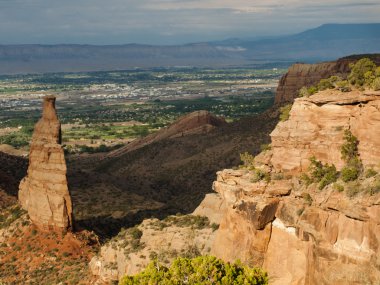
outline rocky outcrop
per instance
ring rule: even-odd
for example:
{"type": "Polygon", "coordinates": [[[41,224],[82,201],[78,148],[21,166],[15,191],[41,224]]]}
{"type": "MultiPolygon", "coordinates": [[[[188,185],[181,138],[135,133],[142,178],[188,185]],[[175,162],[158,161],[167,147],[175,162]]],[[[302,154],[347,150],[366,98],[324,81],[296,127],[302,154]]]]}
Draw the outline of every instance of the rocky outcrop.
{"type": "MultiPolygon", "coordinates": [[[[94,257],[90,263],[90,267],[93,274],[98,276],[100,284],[109,284],[110,281],[116,281],[126,274],[133,275],[144,269],[151,261],[155,259],[164,264],[168,265],[172,262],[174,258],[181,256],[193,256],[209,254],[211,247],[214,242],[216,231],[210,225],[201,226],[195,223],[200,219],[204,220],[204,217],[190,215],[184,216],[170,216],[164,220],[152,219],[146,219],[137,227],[126,230],[122,230],[118,235],[102,247],[99,255],[94,257]]],[[[214,197],[208,197],[212,200],[219,200],[214,193],[214,197]]]]}
{"type": "Polygon", "coordinates": [[[379,135],[380,123],[380,93],[371,91],[343,93],[328,90],[307,98],[296,99],[288,121],[280,122],[271,134],[272,142],[271,148],[257,156],[254,161],[256,169],[224,170],[217,173],[217,179],[213,185],[214,190],[222,197],[226,207],[211,253],[228,261],[239,259],[246,263],[261,266],[268,271],[271,284],[377,284],[380,279],[380,188],[370,194],[367,190],[374,185],[380,186],[380,174],[360,178],[359,184],[348,184],[344,186],[359,189],[356,196],[335,189],[331,184],[321,191],[316,184],[306,185],[297,177],[307,169],[310,157],[314,156],[321,161],[335,164],[339,170],[342,166],[340,148],[343,143],[343,131],[348,128],[359,140],[359,154],[365,168],[380,169],[380,139],[379,135]],[[257,181],[257,169],[270,174],[272,179],[257,181]]]}
{"type": "Polygon", "coordinates": [[[35,126],[31,144],[30,146],[29,165],[27,175],[21,182],[19,188],[19,200],[23,208],[28,211],[30,218],[35,225],[44,230],[53,230],[64,231],[72,229],[73,225],[72,216],[72,204],[68,188],[66,173],[66,166],[63,148],[60,144],[61,142],[61,126],[56,113],[54,96],[45,96],[43,103],[43,113],[42,117],[35,126]]]}
{"type": "Polygon", "coordinates": [[[275,104],[282,104],[291,102],[298,97],[298,91],[304,86],[316,85],[322,78],[328,78],[333,75],[341,76],[343,79],[350,73],[350,64],[363,57],[368,57],[379,65],[380,65],[380,57],[377,53],[373,55],[352,56],[340,59],[336,61],[327,62],[312,64],[308,64],[298,63],[291,66],[286,74],[280,80],[276,93],[275,104]]]}
{"type": "Polygon", "coordinates": [[[218,179],[214,184],[214,188],[225,200],[227,207],[226,213],[222,220],[210,253],[230,262],[239,259],[248,264],[261,266],[269,272],[270,284],[373,284],[380,279],[380,271],[378,267],[380,260],[380,238],[378,234],[380,230],[380,195],[373,197],[349,199],[345,194],[336,192],[332,187],[320,191],[310,186],[307,190],[294,179],[275,180],[269,183],[261,182],[256,183],[252,182],[252,171],[244,170],[225,170],[218,173],[218,179]],[[275,195],[269,191],[277,187],[283,189],[284,185],[291,185],[292,191],[283,195],[275,195]],[[253,189],[260,189],[261,194],[253,189]]]}
{"type": "Polygon", "coordinates": [[[356,91],[345,93],[334,90],[326,90],[308,98],[302,98],[296,99],[290,113],[290,119],[284,122],[280,122],[271,134],[273,154],[270,161],[276,171],[294,173],[306,170],[309,164],[309,158],[313,156],[322,161],[331,164],[335,164],[338,169],[342,169],[343,163],[341,156],[341,147],[344,142],[343,138],[344,130],[348,129],[359,139],[359,153],[364,165],[376,167],[380,160],[380,92],[370,91],[364,92],[356,91]]]}

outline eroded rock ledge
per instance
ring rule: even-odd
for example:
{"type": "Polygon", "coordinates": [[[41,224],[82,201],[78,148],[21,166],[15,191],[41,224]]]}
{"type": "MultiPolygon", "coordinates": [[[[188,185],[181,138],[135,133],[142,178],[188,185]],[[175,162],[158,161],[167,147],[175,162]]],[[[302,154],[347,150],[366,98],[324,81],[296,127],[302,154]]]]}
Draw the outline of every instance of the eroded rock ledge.
{"type": "Polygon", "coordinates": [[[344,130],[348,129],[358,138],[360,158],[365,166],[376,166],[380,160],[380,93],[373,91],[362,92],[356,91],[345,93],[334,90],[326,90],[308,98],[302,98],[296,99],[290,113],[290,119],[284,122],[280,122],[271,134],[273,153],[270,162],[276,170],[294,173],[306,170],[309,163],[309,158],[314,155],[318,159],[324,162],[335,164],[339,170],[344,165],[341,157],[340,148],[343,143],[344,130]]]}
{"type": "MultiPolygon", "coordinates": [[[[271,149],[264,152],[255,158],[255,167],[273,175],[270,182],[261,181],[256,182],[254,171],[226,169],[217,173],[217,179],[213,184],[214,189],[222,198],[227,208],[212,248],[211,253],[226,260],[231,261],[239,258],[246,263],[263,266],[268,272],[272,284],[378,284],[380,277],[380,193],[371,195],[363,193],[350,199],[344,192],[339,192],[331,185],[321,191],[316,185],[307,186],[300,182],[299,175],[308,169],[309,158],[313,156],[325,163],[335,164],[339,170],[343,165],[340,150],[343,143],[343,131],[348,128],[359,140],[359,153],[364,166],[380,170],[380,97],[378,92],[359,92],[343,93],[336,91],[324,91],[308,98],[296,99],[291,111],[289,120],[279,123],[271,135],[272,139],[271,149]]],[[[360,183],[371,183],[373,178],[368,178],[360,183]]]]}
{"type": "Polygon", "coordinates": [[[248,264],[263,266],[268,272],[272,284],[371,284],[380,278],[379,262],[380,250],[380,196],[351,199],[329,187],[322,192],[312,187],[307,190],[299,184],[297,179],[289,179],[275,180],[269,183],[262,182],[252,183],[252,171],[244,170],[224,170],[218,173],[218,179],[214,183],[214,189],[224,200],[227,206],[227,210],[222,220],[210,253],[230,262],[239,259],[248,264]]]}
{"type": "Polygon", "coordinates": [[[30,148],[28,174],[21,182],[19,188],[19,199],[22,206],[27,211],[33,223],[41,229],[46,230],[53,230],[64,231],[72,229],[73,225],[72,216],[72,204],[67,182],[66,173],[66,164],[63,149],[61,145],[61,126],[56,113],[54,96],[45,96],[43,103],[43,113],[42,117],[35,126],[30,148]]]}

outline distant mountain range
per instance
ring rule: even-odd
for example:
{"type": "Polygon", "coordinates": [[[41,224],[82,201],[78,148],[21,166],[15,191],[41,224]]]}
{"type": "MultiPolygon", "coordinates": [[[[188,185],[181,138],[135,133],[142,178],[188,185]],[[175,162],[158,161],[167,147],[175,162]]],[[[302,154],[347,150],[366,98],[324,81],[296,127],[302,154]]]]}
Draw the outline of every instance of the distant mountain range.
{"type": "Polygon", "coordinates": [[[240,66],[252,66],[270,64],[286,64],[297,61],[311,62],[331,60],[353,54],[376,53],[380,52],[380,23],[373,24],[328,24],[293,35],[266,39],[249,40],[241,39],[230,39],[222,41],[188,44],[184,45],[158,46],[133,44],[121,45],[108,45],[104,46],[68,44],[60,45],[0,45],[0,74],[91,71],[110,70],[119,70],[135,68],[170,67],[174,66],[217,67],[240,66]]]}

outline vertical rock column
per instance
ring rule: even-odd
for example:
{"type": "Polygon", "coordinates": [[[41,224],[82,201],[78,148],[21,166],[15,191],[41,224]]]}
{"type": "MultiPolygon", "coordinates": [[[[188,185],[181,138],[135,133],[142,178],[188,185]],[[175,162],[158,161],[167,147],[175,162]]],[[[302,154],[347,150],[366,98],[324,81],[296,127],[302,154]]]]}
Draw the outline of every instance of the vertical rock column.
{"type": "Polygon", "coordinates": [[[42,117],[35,126],[30,148],[28,172],[26,177],[21,181],[19,189],[19,200],[23,208],[28,211],[29,216],[33,223],[41,229],[46,230],[66,231],[71,230],[73,226],[72,215],[72,204],[66,176],[66,164],[63,149],[61,145],[61,126],[56,113],[54,96],[45,96],[43,103],[43,113],[42,117]]]}

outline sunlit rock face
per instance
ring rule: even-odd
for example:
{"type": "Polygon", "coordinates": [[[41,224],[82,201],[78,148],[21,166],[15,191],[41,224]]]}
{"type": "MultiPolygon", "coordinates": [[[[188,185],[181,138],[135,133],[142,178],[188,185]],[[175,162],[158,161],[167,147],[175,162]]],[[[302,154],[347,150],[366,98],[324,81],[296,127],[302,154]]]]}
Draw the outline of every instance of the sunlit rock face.
{"type": "Polygon", "coordinates": [[[359,154],[364,165],[376,167],[380,160],[380,92],[370,91],[364,92],[356,91],[345,93],[335,91],[326,90],[308,98],[302,98],[296,99],[290,113],[290,119],[284,122],[280,122],[271,134],[273,153],[271,163],[276,170],[294,173],[307,170],[309,163],[309,157],[314,156],[325,163],[334,164],[340,170],[344,163],[341,157],[341,147],[344,142],[343,135],[345,130],[349,130],[359,139],[359,154]]]}
{"type": "Polygon", "coordinates": [[[43,103],[43,113],[42,117],[35,126],[30,146],[29,163],[27,176],[21,182],[19,188],[19,200],[23,208],[28,211],[30,218],[35,225],[44,230],[52,230],[65,231],[73,229],[72,212],[72,204],[66,176],[66,164],[63,149],[61,145],[61,126],[56,113],[54,96],[45,96],[43,103]]]}
{"type": "Polygon", "coordinates": [[[350,198],[330,187],[321,191],[311,186],[306,190],[293,179],[287,179],[269,182],[253,182],[250,171],[236,170],[225,170],[218,173],[218,179],[214,184],[214,188],[224,200],[227,209],[224,213],[211,250],[212,254],[229,261],[239,259],[246,264],[260,266],[267,270],[272,284],[280,285],[293,284],[375,284],[380,278],[380,271],[378,267],[380,263],[380,194],[373,196],[350,198]],[[309,201],[302,197],[305,192],[310,194],[309,201]],[[282,191],[292,185],[291,191],[282,191]],[[275,188],[280,190],[273,192],[275,188]]]}
{"type": "MultiPolygon", "coordinates": [[[[218,172],[213,187],[223,200],[225,208],[211,253],[227,261],[239,259],[245,263],[262,267],[268,271],[271,284],[279,285],[294,284],[300,285],[329,284],[378,284],[380,277],[380,193],[369,194],[364,191],[353,197],[349,197],[345,190],[340,192],[330,185],[322,190],[318,189],[318,184],[306,185],[300,181],[299,176],[307,171],[312,155],[322,162],[336,165],[338,170],[344,166],[341,156],[341,147],[344,142],[344,130],[349,129],[359,140],[359,155],[365,168],[380,169],[380,92],[368,91],[364,92],[356,91],[345,93],[334,90],[327,90],[307,98],[296,99],[291,110],[289,120],[279,123],[271,135],[271,149],[263,152],[254,158],[254,168],[269,173],[273,179],[257,181],[254,170],[244,169],[233,170],[228,169],[218,172]]],[[[367,177],[358,182],[360,186],[373,185],[376,177],[367,177]]]]}

